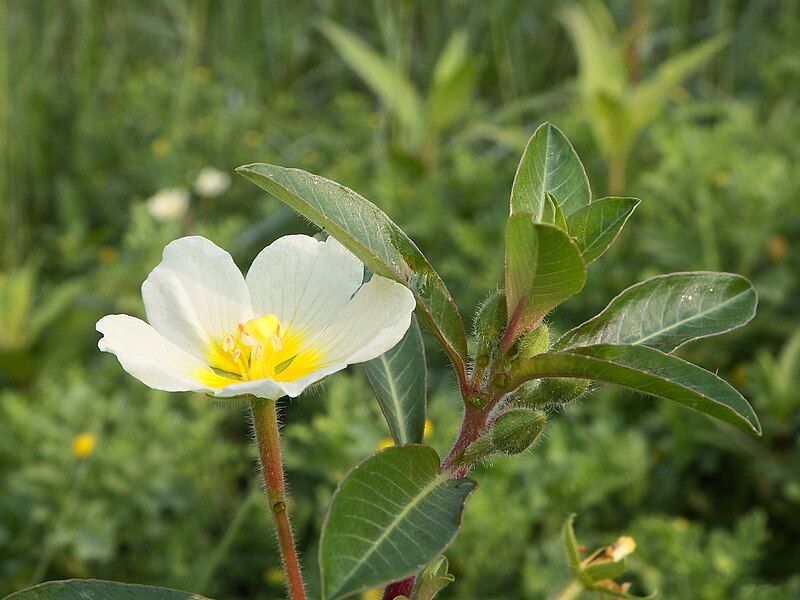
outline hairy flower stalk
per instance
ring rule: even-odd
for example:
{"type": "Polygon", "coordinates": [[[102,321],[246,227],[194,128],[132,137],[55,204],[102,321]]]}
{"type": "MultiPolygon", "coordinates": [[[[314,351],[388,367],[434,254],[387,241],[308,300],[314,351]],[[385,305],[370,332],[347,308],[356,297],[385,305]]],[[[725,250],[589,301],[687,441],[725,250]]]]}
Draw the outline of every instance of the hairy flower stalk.
{"type": "Polygon", "coordinates": [[[276,401],[255,399],[250,404],[255,438],[259,453],[259,461],[264,480],[269,507],[274,523],[282,558],[284,571],[291,600],[302,600],[306,598],[299,560],[288,514],[280,443],[276,401]]]}
{"type": "Polygon", "coordinates": [[[249,397],[254,431],[270,510],[278,539],[291,600],[306,600],[302,576],[287,509],[276,406],[276,400],[284,396],[297,397],[312,384],[350,364],[372,360],[397,344],[408,330],[416,303],[410,289],[376,274],[364,284],[364,264],[333,238],[323,241],[307,236],[297,235],[280,238],[257,255],[245,279],[228,253],[202,237],[185,237],[171,243],[165,248],[163,260],[150,274],[141,289],[149,323],[127,315],[107,315],[96,324],[103,336],[98,348],[116,355],[123,369],[150,387],[167,391],[202,391],[222,398],[249,397]]]}

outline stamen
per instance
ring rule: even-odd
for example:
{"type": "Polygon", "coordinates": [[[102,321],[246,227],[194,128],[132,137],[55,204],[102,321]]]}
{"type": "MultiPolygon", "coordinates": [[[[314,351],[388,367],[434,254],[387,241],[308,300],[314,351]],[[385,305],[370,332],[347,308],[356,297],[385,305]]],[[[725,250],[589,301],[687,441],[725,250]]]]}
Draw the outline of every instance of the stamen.
{"type": "Polygon", "coordinates": [[[233,353],[235,346],[235,342],[233,337],[230,333],[224,338],[223,345],[223,350],[227,353],[233,353]]]}
{"type": "Polygon", "coordinates": [[[265,349],[262,343],[257,343],[253,349],[252,354],[252,360],[259,361],[263,360],[265,353],[265,349]]]}
{"type": "Polygon", "coordinates": [[[282,350],[284,346],[284,340],[276,334],[271,337],[271,344],[274,351],[278,352],[282,350]]]}

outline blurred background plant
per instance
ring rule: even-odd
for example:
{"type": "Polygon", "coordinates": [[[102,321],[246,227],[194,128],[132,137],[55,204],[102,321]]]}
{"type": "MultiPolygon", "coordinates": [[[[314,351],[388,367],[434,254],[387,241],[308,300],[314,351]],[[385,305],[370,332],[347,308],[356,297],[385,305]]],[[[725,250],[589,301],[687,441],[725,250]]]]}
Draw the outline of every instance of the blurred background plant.
{"type": "MultiPolygon", "coordinates": [[[[684,349],[683,354],[732,380],[752,401],[764,424],[764,437],[755,442],[663,402],[644,408],[627,393],[606,389],[554,419],[535,451],[476,474],[481,482],[458,540],[447,554],[455,579],[441,598],[546,598],[571,580],[559,537],[567,513],[578,512],[580,540],[597,548],[627,532],[640,544],[625,566],[635,594],[658,588],[664,598],[786,599],[800,595],[800,396],[797,392],[800,276],[800,3],[791,0],[610,2],[567,5],[555,0],[433,3],[375,0],[371,3],[148,0],[137,2],[11,0],[0,3],[0,555],[0,595],[37,580],[87,575],[183,587],[218,598],[279,598],[280,572],[267,521],[252,499],[258,494],[241,407],[187,394],[179,399],[146,390],[96,350],[95,320],[107,312],[143,313],[138,287],[170,239],[196,232],[229,249],[243,266],[267,243],[283,233],[310,231],[307,224],[243,180],[225,178],[235,166],[258,160],[300,167],[342,182],[373,200],[403,226],[443,275],[466,316],[501,281],[502,245],[497,243],[517,158],[534,127],[546,119],[562,128],[584,157],[597,197],[617,189],[644,200],[622,238],[594,268],[586,292],[551,315],[553,331],[596,313],[612,295],[641,278],[671,270],[716,269],[740,272],[753,280],[761,297],[758,317],[746,329],[684,349]]],[[[285,407],[285,438],[297,529],[305,558],[313,556],[321,518],[338,480],[388,436],[362,371],[355,369],[285,407]]],[[[459,399],[447,360],[430,345],[430,442],[442,453],[453,439],[459,399]]],[[[305,560],[313,586],[316,566],[305,560]]]]}

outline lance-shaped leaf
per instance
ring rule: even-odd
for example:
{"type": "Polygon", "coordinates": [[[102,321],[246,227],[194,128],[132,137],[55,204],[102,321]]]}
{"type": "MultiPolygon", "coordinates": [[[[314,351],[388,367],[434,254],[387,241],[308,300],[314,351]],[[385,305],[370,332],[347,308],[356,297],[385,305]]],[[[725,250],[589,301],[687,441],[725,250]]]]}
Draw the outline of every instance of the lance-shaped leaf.
{"type": "Polygon", "coordinates": [[[509,323],[517,325],[523,331],[530,329],[549,311],[582,289],[586,278],[586,268],[577,246],[565,232],[552,225],[533,222],[530,212],[520,212],[509,217],[506,231],[505,284],[509,323]]]}
{"type": "Polygon", "coordinates": [[[404,337],[396,346],[375,359],[364,363],[366,373],[388,425],[393,438],[397,445],[422,442],[426,412],[426,367],[423,340],[416,319],[412,319],[411,325],[404,337]]]}
{"type": "Polygon", "coordinates": [[[587,176],[583,166],[572,146],[562,132],[549,123],[544,123],[537,129],[529,140],[521,159],[513,182],[510,203],[510,214],[525,211],[532,212],[536,221],[541,221],[546,205],[547,193],[553,194],[564,214],[568,215],[591,201],[591,193],[587,176]]]}
{"type": "Polygon", "coordinates": [[[590,346],[572,348],[566,351],[545,353],[533,357],[520,367],[517,385],[534,378],[551,377],[565,377],[585,379],[624,386],[644,393],[675,401],[690,408],[760,436],[761,429],[757,416],[749,404],[736,389],[717,376],[693,364],[671,355],[643,346],[599,344],[590,346]]]}
{"type": "Polygon", "coordinates": [[[559,349],[605,343],[637,345],[641,344],[669,352],[690,341],[727,332],[745,324],[755,315],[757,294],[748,280],[736,274],[708,272],[686,272],[658,276],[628,288],[611,301],[601,313],[570,331],[557,341],[553,348],[559,349]]]}
{"type": "Polygon", "coordinates": [[[575,240],[587,264],[592,262],[601,256],[611,245],[640,201],[634,198],[623,198],[609,197],[600,199],[578,209],[566,218],[566,226],[569,233],[575,240]]]}
{"type": "Polygon", "coordinates": [[[141,585],[95,580],[69,580],[44,583],[7,596],[4,600],[154,600],[207,600],[198,594],[171,589],[141,585]]]}
{"type": "Polygon", "coordinates": [[[414,243],[383,211],[355,192],[335,182],[298,169],[291,169],[262,163],[238,167],[237,172],[264,189],[337,239],[373,271],[408,286],[414,293],[417,300],[417,314],[421,322],[432,332],[449,356],[461,381],[465,380],[467,348],[463,322],[455,304],[443,281],[414,243]]]}
{"type": "Polygon", "coordinates": [[[470,478],[450,479],[449,473],[441,473],[438,455],[432,448],[419,445],[392,446],[368,458],[350,472],[340,484],[334,496],[323,527],[320,545],[320,566],[323,600],[337,599],[417,573],[443,551],[453,539],[459,527],[466,499],[477,485],[470,478]]]}

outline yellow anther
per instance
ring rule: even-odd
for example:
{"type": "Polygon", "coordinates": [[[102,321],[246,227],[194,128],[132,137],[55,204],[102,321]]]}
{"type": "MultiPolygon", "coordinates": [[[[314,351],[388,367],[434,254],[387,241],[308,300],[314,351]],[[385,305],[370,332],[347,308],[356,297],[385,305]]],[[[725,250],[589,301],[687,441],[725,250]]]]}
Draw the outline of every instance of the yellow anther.
{"type": "Polygon", "coordinates": [[[263,344],[259,342],[254,347],[252,353],[252,359],[258,361],[263,360],[265,353],[265,349],[263,344]]]}
{"type": "Polygon", "coordinates": [[[241,357],[241,351],[239,348],[235,348],[232,353],[232,355],[233,361],[238,363],[241,357]]]}

